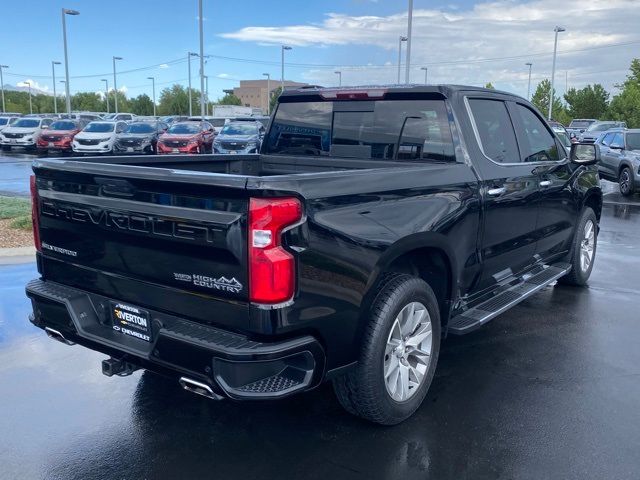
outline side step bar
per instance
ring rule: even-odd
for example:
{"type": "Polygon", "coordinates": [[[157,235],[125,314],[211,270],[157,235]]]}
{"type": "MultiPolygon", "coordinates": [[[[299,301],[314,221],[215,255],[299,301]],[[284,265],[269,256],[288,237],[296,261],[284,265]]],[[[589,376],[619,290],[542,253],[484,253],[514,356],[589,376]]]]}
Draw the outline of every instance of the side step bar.
{"type": "Polygon", "coordinates": [[[546,266],[536,274],[523,276],[520,282],[511,286],[495,296],[451,319],[448,326],[449,332],[456,335],[462,335],[473,331],[507,310],[531,296],[546,286],[568,273],[571,269],[571,264],[559,263],[550,266],[546,266]]]}

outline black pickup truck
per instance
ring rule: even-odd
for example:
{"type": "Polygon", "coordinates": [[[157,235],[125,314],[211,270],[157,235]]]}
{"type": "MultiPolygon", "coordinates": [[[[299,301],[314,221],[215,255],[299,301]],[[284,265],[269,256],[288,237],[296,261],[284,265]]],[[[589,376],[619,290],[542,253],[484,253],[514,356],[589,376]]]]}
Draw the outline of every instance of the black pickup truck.
{"type": "Polygon", "coordinates": [[[336,89],[308,88],[286,92],[280,99],[259,155],[222,155],[96,158],[34,161],[32,183],[34,228],[39,276],[25,287],[34,307],[31,321],[61,343],[78,344],[110,356],[101,366],[106,375],[125,375],[142,368],[172,376],[187,390],[214,399],[274,399],[305,391],[331,379],[340,403],[350,412],[380,424],[395,424],[409,417],[423,401],[434,375],[441,341],[449,334],[467,334],[554,281],[584,286],[593,267],[602,200],[596,163],[599,159],[598,145],[574,145],[569,156],[541,115],[527,101],[511,94],[464,86],[396,86],[336,89]]]}

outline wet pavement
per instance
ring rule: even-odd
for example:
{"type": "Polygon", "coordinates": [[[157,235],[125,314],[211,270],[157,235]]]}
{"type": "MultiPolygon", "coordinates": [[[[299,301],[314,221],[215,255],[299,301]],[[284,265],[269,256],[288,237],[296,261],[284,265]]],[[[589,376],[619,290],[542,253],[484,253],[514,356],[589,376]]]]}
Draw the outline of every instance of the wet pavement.
{"type": "Polygon", "coordinates": [[[343,413],[329,386],[277,403],[214,402],[183,392],[175,382],[147,373],[138,372],[127,378],[107,378],[100,373],[101,355],[77,346],[69,347],[53,341],[26,320],[31,308],[24,294],[24,284],[37,275],[34,263],[0,266],[0,415],[0,478],[92,479],[283,478],[325,479],[352,478],[411,479],[415,478],[456,479],[583,479],[587,478],[638,479],[640,468],[640,315],[637,303],[640,296],[640,199],[628,200],[611,195],[604,211],[595,267],[588,288],[549,287],[470,335],[450,338],[444,342],[435,380],[423,406],[406,423],[393,427],[373,426],[343,413]]]}

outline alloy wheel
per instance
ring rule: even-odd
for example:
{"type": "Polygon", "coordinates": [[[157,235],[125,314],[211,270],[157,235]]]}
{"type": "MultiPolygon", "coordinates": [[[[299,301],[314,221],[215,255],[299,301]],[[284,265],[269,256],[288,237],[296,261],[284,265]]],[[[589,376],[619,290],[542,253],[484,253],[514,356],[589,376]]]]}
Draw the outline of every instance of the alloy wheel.
{"type": "Polygon", "coordinates": [[[583,272],[587,272],[593,260],[595,244],[595,226],[592,220],[588,220],[584,227],[583,234],[583,238],[581,242],[580,261],[581,268],[583,272]]]}
{"type": "Polygon", "coordinates": [[[419,389],[430,366],[433,344],[431,319],[426,307],[421,302],[411,302],[402,309],[395,319],[390,331],[385,349],[384,366],[384,380],[387,391],[394,401],[403,402],[412,397],[419,389]]]}

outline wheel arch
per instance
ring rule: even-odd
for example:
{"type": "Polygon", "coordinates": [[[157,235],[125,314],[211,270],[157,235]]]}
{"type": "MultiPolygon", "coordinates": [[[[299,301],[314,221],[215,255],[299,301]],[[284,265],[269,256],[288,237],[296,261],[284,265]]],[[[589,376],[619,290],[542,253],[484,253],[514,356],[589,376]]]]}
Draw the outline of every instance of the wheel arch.
{"type": "Polygon", "coordinates": [[[441,234],[429,232],[424,232],[408,236],[390,246],[381,256],[369,278],[363,303],[362,314],[364,319],[369,308],[378,293],[380,283],[388,273],[407,273],[421,278],[428,283],[434,291],[440,307],[441,321],[444,327],[448,321],[451,306],[458,280],[457,264],[454,253],[450,245],[450,239],[441,234]]]}

